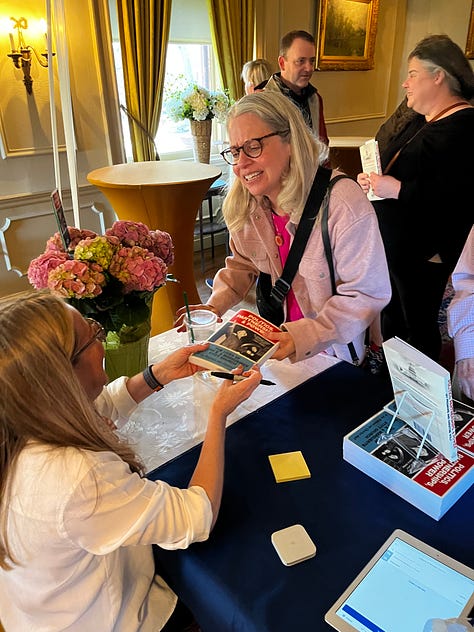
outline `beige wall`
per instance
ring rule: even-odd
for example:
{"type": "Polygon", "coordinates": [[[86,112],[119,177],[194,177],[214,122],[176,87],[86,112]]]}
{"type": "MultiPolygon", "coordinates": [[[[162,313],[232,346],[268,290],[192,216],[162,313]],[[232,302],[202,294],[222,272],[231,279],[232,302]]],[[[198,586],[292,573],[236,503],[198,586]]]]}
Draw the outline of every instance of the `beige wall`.
{"type": "MultiPolygon", "coordinates": [[[[31,96],[26,93],[21,69],[15,69],[7,53],[11,51],[7,33],[0,33],[0,132],[4,158],[0,158],[0,294],[27,289],[29,285],[26,276],[29,261],[43,251],[46,240],[56,229],[50,201],[50,193],[55,187],[49,102],[48,70],[39,66],[35,59],[32,64],[33,90],[31,96]]],[[[110,77],[111,54],[101,49],[96,36],[103,5],[97,0],[65,0],[66,32],[69,48],[71,95],[74,119],[81,225],[99,231],[103,224],[109,225],[114,215],[110,208],[87,181],[86,176],[92,169],[115,162],[121,162],[121,145],[117,131],[113,126],[118,107],[110,77]]],[[[73,224],[67,162],[65,152],[57,74],[55,69],[55,95],[60,155],[62,194],[68,221],[73,224]]],[[[0,19],[23,16],[30,20],[45,18],[45,6],[43,0],[23,0],[20,6],[17,0],[0,0],[0,19]]],[[[26,30],[24,39],[41,53],[45,47],[44,35],[40,33],[36,39],[26,30]]]]}

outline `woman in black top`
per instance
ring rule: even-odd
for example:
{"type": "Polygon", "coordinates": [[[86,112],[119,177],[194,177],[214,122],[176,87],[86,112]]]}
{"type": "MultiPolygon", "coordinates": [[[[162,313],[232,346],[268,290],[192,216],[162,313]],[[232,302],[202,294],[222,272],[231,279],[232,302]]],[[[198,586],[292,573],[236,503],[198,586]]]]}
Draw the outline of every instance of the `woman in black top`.
{"type": "Polygon", "coordinates": [[[358,182],[366,193],[370,189],[383,200],[373,201],[386,251],[392,286],[392,300],[382,313],[382,331],[384,339],[397,335],[434,359],[439,357],[441,342],[437,318],[446,282],[456,263],[474,219],[472,197],[469,183],[472,176],[472,152],[474,145],[474,109],[468,101],[474,97],[474,73],[460,48],[445,35],[432,35],[419,42],[409,57],[407,78],[403,84],[407,97],[407,106],[420,114],[407,119],[407,124],[382,148],[381,157],[383,175],[359,173],[358,182]]]}

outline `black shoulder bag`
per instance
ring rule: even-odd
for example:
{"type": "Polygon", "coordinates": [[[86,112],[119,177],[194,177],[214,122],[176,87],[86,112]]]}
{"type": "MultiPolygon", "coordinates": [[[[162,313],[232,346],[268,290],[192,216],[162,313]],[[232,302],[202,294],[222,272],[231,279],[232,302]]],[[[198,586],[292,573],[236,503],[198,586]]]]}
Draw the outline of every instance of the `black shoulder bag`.
{"type": "Polygon", "coordinates": [[[272,288],[271,277],[268,273],[260,273],[257,281],[256,292],[256,303],[260,315],[279,327],[284,321],[283,303],[289,291],[313,227],[328,186],[331,174],[331,170],[323,167],[319,167],[316,174],[299,223],[281,276],[276,281],[272,288]]]}

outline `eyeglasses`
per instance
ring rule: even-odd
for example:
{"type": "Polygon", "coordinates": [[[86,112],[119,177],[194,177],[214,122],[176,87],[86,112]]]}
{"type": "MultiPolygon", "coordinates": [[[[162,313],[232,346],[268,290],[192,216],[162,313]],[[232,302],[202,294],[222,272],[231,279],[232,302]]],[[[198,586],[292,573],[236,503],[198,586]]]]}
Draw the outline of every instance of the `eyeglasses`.
{"type": "Polygon", "coordinates": [[[85,319],[89,325],[92,333],[91,338],[83,345],[76,351],[72,354],[71,362],[73,363],[77,360],[78,356],[82,353],[91,345],[97,340],[101,342],[105,342],[106,338],[106,332],[102,324],[95,320],[91,318],[85,317],[85,319]]]}
{"type": "Polygon", "coordinates": [[[240,152],[243,151],[247,157],[254,158],[258,158],[261,154],[263,150],[263,145],[262,141],[267,138],[275,136],[283,136],[289,134],[289,129],[286,130],[273,132],[258,138],[248,139],[241,147],[232,146],[219,153],[229,165],[234,166],[238,164],[240,156],[240,152]]]}

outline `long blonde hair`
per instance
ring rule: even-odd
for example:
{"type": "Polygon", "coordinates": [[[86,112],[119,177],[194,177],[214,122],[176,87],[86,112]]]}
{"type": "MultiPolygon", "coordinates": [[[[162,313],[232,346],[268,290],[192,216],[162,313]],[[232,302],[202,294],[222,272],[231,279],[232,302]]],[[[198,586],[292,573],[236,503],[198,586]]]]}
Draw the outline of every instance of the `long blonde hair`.
{"type": "Polygon", "coordinates": [[[85,392],[74,370],[71,360],[75,345],[75,335],[72,314],[63,301],[45,292],[29,292],[0,298],[0,567],[7,569],[14,560],[8,545],[7,520],[11,482],[18,457],[28,441],[33,440],[52,447],[73,447],[97,452],[110,451],[115,453],[128,463],[132,471],[141,472],[141,464],[132,449],[126,444],[120,441],[104,422],[85,392]]]}
{"type": "MultiPolygon", "coordinates": [[[[328,148],[314,136],[305,123],[302,114],[290,99],[277,91],[266,91],[247,95],[233,105],[227,119],[227,127],[242,114],[252,114],[257,116],[273,131],[282,133],[281,140],[290,145],[290,160],[287,172],[282,174],[278,205],[285,212],[289,214],[292,221],[298,224],[310,188],[318,166],[325,161],[328,155],[328,148]]],[[[223,203],[223,214],[230,232],[240,230],[246,222],[251,211],[260,203],[265,204],[265,200],[254,198],[236,177],[223,203]]]]}

